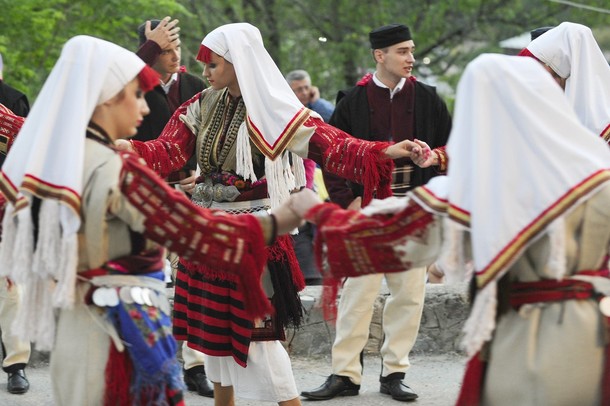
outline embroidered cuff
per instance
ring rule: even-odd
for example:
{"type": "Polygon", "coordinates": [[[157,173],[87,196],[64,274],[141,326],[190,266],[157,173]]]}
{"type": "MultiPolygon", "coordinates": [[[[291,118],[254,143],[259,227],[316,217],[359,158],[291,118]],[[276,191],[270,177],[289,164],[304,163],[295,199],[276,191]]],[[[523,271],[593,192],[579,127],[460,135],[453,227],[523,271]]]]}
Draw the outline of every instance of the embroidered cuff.
{"type": "Polygon", "coordinates": [[[445,151],[444,148],[435,148],[432,152],[436,155],[438,164],[439,165],[435,168],[438,173],[445,174],[447,171],[447,156],[445,151]]]}

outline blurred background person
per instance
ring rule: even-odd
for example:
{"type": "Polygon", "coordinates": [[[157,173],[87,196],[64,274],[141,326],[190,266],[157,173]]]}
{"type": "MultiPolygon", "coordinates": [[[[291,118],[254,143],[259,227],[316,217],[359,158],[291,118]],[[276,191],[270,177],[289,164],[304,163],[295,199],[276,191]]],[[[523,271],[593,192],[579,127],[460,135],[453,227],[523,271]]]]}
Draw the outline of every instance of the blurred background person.
{"type": "MultiPolygon", "coordinates": [[[[21,340],[10,332],[10,327],[18,309],[20,297],[20,287],[11,282],[8,278],[2,277],[0,281],[0,324],[3,355],[2,368],[8,375],[7,389],[9,393],[20,394],[29,391],[29,383],[24,370],[29,361],[31,350],[31,343],[21,340]]],[[[29,112],[29,103],[25,94],[5,83],[3,76],[3,59],[0,53],[0,102],[18,116],[25,117],[29,112]]],[[[0,166],[2,165],[6,156],[8,144],[8,138],[0,134],[0,166]]]]}

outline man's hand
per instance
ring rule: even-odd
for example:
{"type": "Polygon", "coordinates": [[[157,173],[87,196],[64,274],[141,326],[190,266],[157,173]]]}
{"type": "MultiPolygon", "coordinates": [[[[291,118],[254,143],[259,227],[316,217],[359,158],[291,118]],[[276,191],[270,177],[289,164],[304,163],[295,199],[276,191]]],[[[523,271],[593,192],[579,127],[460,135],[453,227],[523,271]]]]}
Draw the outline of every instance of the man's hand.
{"type": "Polygon", "coordinates": [[[417,165],[422,168],[438,165],[437,158],[435,154],[433,154],[429,146],[424,142],[420,140],[415,139],[414,142],[420,146],[420,150],[412,154],[411,158],[413,162],[417,165]]]}
{"type": "Polygon", "coordinates": [[[405,140],[398,143],[392,145],[387,148],[383,151],[387,159],[407,158],[411,158],[421,153],[421,146],[415,142],[409,140],[405,140]]]}
{"type": "Polygon", "coordinates": [[[277,228],[277,235],[284,235],[299,227],[303,224],[303,216],[292,208],[292,203],[293,197],[298,195],[303,192],[299,192],[291,195],[290,199],[286,201],[281,205],[270,212],[275,216],[277,228]]]}
{"type": "Polygon", "coordinates": [[[303,218],[308,211],[313,207],[321,203],[322,203],[317,194],[311,190],[306,188],[301,191],[297,193],[292,194],[287,202],[290,208],[295,214],[301,218],[303,218]]]}
{"type": "Polygon", "coordinates": [[[178,19],[171,20],[171,17],[168,16],[163,18],[155,29],[151,30],[151,22],[147,20],[145,28],[145,35],[148,40],[151,40],[157,43],[161,49],[167,49],[174,41],[178,41],[178,45],[180,43],[179,34],[180,29],[177,25],[179,21],[178,19]]]}
{"type": "Polygon", "coordinates": [[[190,177],[189,175],[189,177],[182,179],[179,183],[180,187],[184,192],[188,194],[192,194],[195,188],[196,184],[196,177],[193,170],[190,177]]]}

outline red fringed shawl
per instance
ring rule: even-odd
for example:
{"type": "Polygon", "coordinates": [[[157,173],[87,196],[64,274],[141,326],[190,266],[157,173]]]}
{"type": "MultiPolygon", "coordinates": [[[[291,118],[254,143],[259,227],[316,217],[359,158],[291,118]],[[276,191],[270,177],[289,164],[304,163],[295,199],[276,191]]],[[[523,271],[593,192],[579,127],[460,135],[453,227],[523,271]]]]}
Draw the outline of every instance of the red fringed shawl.
{"type": "Polygon", "coordinates": [[[386,215],[365,216],[358,211],[344,210],[335,204],[327,203],[316,206],[307,213],[305,219],[317,224],[315,247],[316,262],[323,275],[325,287],[322,300],[326,319],[334,318],[335,310],[335,300],[341,279],[345,277],[352,277],[375,273],[386,273],[401,272],[410,268],[394,247],[397,241],[408,239],[420,239],[428,226],[434,221],[434,216],[412,201],[402,212],[390,216],[386,215]]]}
{"type": "Polygon", "coordinates": [[[374,197],[381,199],[392,196],[391,186],[392,172],[394,165],[393,161],[385,157],[384,150],[392,144],[385,142],[376,142],[361,140],[352,136],[337,128],[325,123],[321,119],[311,118],[305,122],[306,127],[316,125],[316,130],[310,141],[310,151],[309,158],[322,165],[325,170],[346,179],[364,185],[363,206],[367,205],[374,197]]]}
{"type": "Polygon", "coordinates": [[[234,274],[240,280],[240,286],[249,287],[244,292],[247,312],[253,319],[268,314],[270,310],[270,305],[261,287],[260,280],[266,261],[263,231],[257,218],[251,215],[230,216],[223,211],[204,209],[192,204],[184,194],[170,187],[150,169],[133,153],[121,152],[123,163],[123,170],[121,176],[122,191],[132,205],[147,217],[144,223],[144,236],[166,247],[192,263],[204,265],[213,269],[221,269],[228,274],[234,274]]]}

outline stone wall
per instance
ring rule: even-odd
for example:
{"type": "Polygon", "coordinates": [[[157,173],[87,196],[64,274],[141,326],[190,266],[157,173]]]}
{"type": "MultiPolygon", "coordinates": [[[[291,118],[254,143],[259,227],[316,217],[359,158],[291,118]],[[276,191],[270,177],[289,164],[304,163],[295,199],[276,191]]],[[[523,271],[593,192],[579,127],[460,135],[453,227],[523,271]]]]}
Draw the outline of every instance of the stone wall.
{"type": "MultiPolygon", "coordinates": [[[[436,354],[450,352],[460,352],[459,343],[461,330],[468,313],[468,303],[465,285],[428,284],[421,324],[418,336],[413,352],[436,354]]],[[[334,321],[327,322],[323,320],[322,311],[319,305],[321,287],[307,287],[302,296],[306,312],[305,323],[297,332],[289,331],[286,344],[290,353],[295,356],[316,357],[330,356],[330,352],[335,335],[334,321]]],[[[371,354],[378,354],[382,341],[382,309],[388,294],[387,288],[383,287],[374,305],[374,311],[370,328],[369,339],[364,351],[371,354]]]]}

